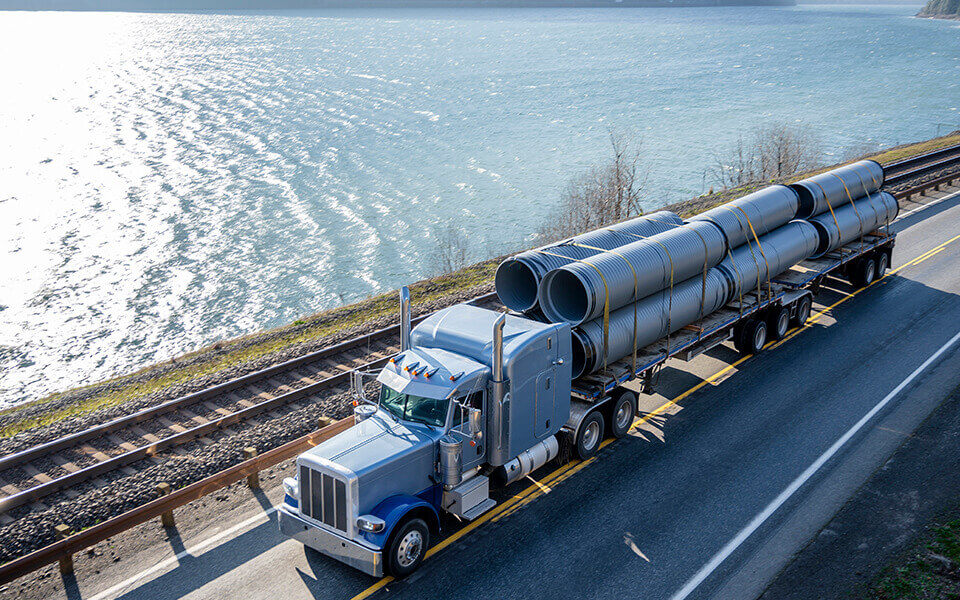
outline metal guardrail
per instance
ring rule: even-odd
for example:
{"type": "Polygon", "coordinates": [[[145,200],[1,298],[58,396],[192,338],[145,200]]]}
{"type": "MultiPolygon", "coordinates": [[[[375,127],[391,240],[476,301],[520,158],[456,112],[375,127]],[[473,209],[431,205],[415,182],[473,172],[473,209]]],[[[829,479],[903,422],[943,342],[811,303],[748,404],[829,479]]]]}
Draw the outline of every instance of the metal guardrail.
{"type": "Polygon", "coordinates": [[[28,554],[0,566],[0,584],[4,584],[59,560],[70,556],[108,538],[130,529],[234,483],[295,456],[349,428],[354,422],[353,417],[348,417],[307,435],[292,441],[169,494],[28,554]]]}
{"type": "MultiPolygon", "coordinates": [[[[315,432],[287,443],[202,480],[122,514],[0,566],[0,584],[4,584],[85,549],[108,538],[123,532],[225,487],[295,456],[346,429],[354,422],[350,416],[315,432]]],[[[903,199],[960,180],[960,173],[941,177],[893,194],[896,198],[903,199]]],[[[301,357],[256,373],[263,373],[281,366],[301,361],[306,357],[301,357]]],[[[393,326],[367,335],[373,336],[399,327],[393,326]]],[[[346,341],[341,345],[350,344],[364,337],[346,341]]],[[[478,301],[496,294],[492,293],[473,300],[478,301]]],[[[205,390],[192,396],[209,392],[205,390]]],[[[251,374],[243,377],[252,377],[257,374],[251,374]]],[[[235,380],[222,385],[231,385],[235,380]]]]}

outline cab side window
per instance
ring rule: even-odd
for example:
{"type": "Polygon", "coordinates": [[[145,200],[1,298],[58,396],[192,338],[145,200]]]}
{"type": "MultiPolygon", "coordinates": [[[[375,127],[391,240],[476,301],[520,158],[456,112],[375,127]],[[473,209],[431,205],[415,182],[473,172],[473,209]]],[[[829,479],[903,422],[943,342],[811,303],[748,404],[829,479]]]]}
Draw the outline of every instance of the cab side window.
{"type": "MultiPolygon", "coordinates": [[[[483,403],[484,391],[478,391],[468,395],[466,398],[458,399],[461,403],[469,407],[481,410],[483,409],[483,403]]],[[[462,410],[458,407],[456,407],[453,420],[453,425],[458,426],[464,423],[467,417],[466,411],[462,410]]]]}

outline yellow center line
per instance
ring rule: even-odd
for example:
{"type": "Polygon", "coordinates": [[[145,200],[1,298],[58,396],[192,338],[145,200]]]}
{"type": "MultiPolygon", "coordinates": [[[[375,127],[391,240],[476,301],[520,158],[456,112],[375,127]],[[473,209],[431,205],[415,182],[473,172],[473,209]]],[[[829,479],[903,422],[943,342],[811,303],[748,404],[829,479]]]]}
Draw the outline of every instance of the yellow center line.
{"type": "MultiPolygon", "coordinates": [[[[539,482],[532,480],[533,484],[446,538],[427,552],[425,559],[433,556],[488,521],[497,521],[510,515],[531,502],[557,484],[569,478],[596,460],[595,456],[585,461],[575,459],[545,476],[539,482]]],[[[821,317],[842,303],[886,278],[910,266],[918,264],[940,252],[948,245],[960,239],[959,234],[886,274],[869,285],[849,293],[829,306],[811,316],[804,325],[795,328],[779,341],[766,343],[765,348],[776,348],[812,326],[821,317]]],[[[664,412],[703,387],[715,381],[753,356],[745,355],[657,408],[634,421],[631,430],[664,412]]],[[[355,596],[350,600],[363,600],[381,589],[394,580],[391,576],[386,576],[355,596]]],[[[601,450],[618,440],[606,439],[601,445],[601,450]]]]}

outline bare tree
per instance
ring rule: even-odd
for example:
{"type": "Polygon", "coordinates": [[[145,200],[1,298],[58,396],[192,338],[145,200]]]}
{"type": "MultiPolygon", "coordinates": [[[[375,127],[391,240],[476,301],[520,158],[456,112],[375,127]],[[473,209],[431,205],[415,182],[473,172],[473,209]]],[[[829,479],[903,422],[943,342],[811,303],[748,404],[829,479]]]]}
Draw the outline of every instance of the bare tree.
{"type": "Polygon", "coordinates": [[[453,224],[448,224],[442,227],[435,228],[432,234],[436,241],[435,256],[437,266],[442,274],[452,273],[467,266],[470,254],[465,231],[461,228],[453,224]]]}
{"type": "Polygon", "coordinates": [[[821,152],[816,138],[802,127],[783,123],[772,123],[757,127],[747,142],[741,133],[735,144],[725,152],[715,155],[712,173],[714,180],[724,188],[737,187],[753,182],[781,180],[796,174],[815,168],[820,160],[821,152]]]}
{"type": "Polygon", "coordinates": [[[642,213],[640,202],[645,176],[641,169],[640,153],[641,143],[632,134],[622,131],[611,131],[609,138],[611,153],[610,161],[603,165],[593,167],[571,179],[563,193],[560,205],[548,218],[539,229],[539,234],[544,241],[554,241],[617,222],[632,216],[642,213]]]}

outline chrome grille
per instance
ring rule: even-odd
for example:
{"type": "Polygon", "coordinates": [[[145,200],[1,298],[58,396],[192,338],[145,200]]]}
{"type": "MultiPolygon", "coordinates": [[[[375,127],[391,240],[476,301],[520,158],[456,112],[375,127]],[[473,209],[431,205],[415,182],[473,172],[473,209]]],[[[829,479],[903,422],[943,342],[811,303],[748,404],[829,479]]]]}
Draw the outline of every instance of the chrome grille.
{"type": "Polygon", "coordinates": [[[346,483],[337,477],[300,465],[301,510],[303,514],[330,527],[347,533],[347,510],[346,483]]]}

